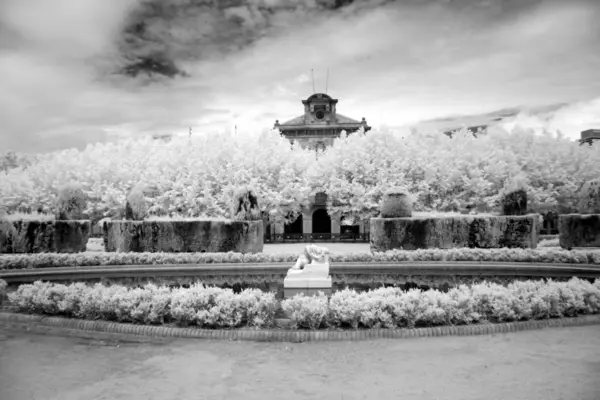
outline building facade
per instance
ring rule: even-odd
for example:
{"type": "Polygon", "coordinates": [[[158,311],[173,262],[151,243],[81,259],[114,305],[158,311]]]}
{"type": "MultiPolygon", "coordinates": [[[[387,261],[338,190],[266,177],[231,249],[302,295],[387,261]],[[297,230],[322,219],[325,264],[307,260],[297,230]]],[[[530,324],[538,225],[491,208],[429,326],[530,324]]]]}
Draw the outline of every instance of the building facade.
{"type": "MultiPolygon", "coordinates": [[[[323,150],[332,145],[335,139],[340,137],[342,130],[351,135],[362,127],[366,133],[371,129],[364,118],[360,121],[345,116],[337,113],[337,100],[324,93],[315,93],[302,102],[305,111],[302,115],[283,123],[275,122],[274,129],[279,130],[282,136],[308,150],[323,150]]],[[[265,240],[269,242],[294,241],[368,241],[369,221],[362,221],[356,224],[349,224],[344,221],[344,217],[338,213],[329,214],[327,208],[327,193],[317,193],[309,198],[309,205],[295,221],[289,224],[278,223],[270,224],[265,227],[265,240]]]]}
{"type": "Polygon", "coordinates": [[[600,129],[587,129],[589,130],[582,131],[581,134],[580,145],[586,144],[586,143],[590,145],[595,141],[600,141],[600,129]]]}
{"type": "Polygon", "coordinates": [[[364,117],[361,122],[337,113],[337,100],[324,93],[317,93],[312,95],[307,99],[302,101],[304,108],[304,114],[286,122],[280,124],[278,120],[275,122],[274,129],[278,129],[284,137],[290,140],[290,142],[298,144],[304,148],[316,149],[325,148],[332,145],[334,140],[340,137],[341,132],[344,131],[348,134],[355,132],[362,127],[366,133],[372,128],[368,126],[364,117]]]}

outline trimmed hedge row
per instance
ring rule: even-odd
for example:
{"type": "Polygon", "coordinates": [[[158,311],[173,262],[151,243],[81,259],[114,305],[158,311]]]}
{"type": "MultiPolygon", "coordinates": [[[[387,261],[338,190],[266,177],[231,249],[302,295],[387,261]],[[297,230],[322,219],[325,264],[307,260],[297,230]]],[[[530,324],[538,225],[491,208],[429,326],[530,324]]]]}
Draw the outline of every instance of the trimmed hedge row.
{"type": "Polygon", "coordinates": [[[574,317],[580,314],[591,314],[600,312],[600,278],[594,284],[573,277],[569,282],[539,281],[515,281],[507,286],[486,282],[470,285],[462,285],[451,289],[446,293],[431,289],[426,291],[415,289],[404,291],[398,288],[382,288],[360,293],[348,289],[334,293],[329,300],[323,295],[308,297],[300,295],[282,302],[282,307],[292,322],[292,327],[315,329],[326,327],[356,328],[400,328],[404,327],[469,324],[487,321],[492,322],[502,322],[563,317],[574,317]]]}
{"type": "MultiPolygon", "coordinates": [[[[469,324],[487,321],[497,322],[569,317],[600,312],[600,278],[593,283],[575,278],[567,282],[543,281],[518,281],[505,286],[487,282],[471,285],[461,285],[444,293],[433,289],[425,291],[414,289],[404,291],[398,288],[382,288],[360,293],[347,289],[334,293],[329,299],[321,293],[316,296],[298,295],[281,302],[281,308],[290,320],[292,328],[399,328],[404,327],[469,324]]],[[[231,289],[222,289],[195,284],[189,288],[172,288],[149,285],[134,289],[121,286],[86,285],[82,283],[67,285],[39,282],[29,285],[22,285],[8,296],[13,305],[26,312],[82,318],[150,324],[173,323],[184,326],[195,325],[205,328],[233,328],[241,326],[268,327],[273,325],[278,305],[273,293],[267,293],[254,289],[235,294],[231,289]]]]}
{"type": "Polygon", "coordinates": [[[1,279],[0,280],[0,304],[2,304],[2,302],[6,294],[7,282],[1,279]]]}
{"type": "Polygon", "coordinates": [[[99,283],[91,286],[81,283],[66,285],[38,281],[33,284],[22,285],[14,292],[8,295],[10,302],[24,312],[54,315],[62,315],[68,317],[148,324],[160,324],[172,322],[181,326],[196,325],[203,328],[233,328],[242,326],[261,327],[272,326],[277,305],[274,293],[263,292],[257,289],[247,289],[236,295],[231,289],[224,289],[196,284],[188,288],[172,288],[150,284],[140,288],[130,288],[118,285],[106,286],[99,283]]]}
{"type": "MultiPolygon", "coordinates": [[[[67,254],[45,253],[38,254],[8,255],[0,255],[0,269],[14,269],[83,266],[116,265],[146,265],[179,264],[236,263],[265,263],[280,262],[295,263],[298,253],[280,253],[270,254],[266,253],[246,254],[229,252],[223,253],[91,253],[67,254]]],[[[568,250],[552,248],[532,249],[505,248],[497,249],[482,249],[461,248],[457,249],[423,249],[410,251],[398,250],[370,253],[331,253],[330,262],[402,262],[425,261],[471,261],[494,262],[528,262],[551,263],[600,264],[600,250],[568,250]]]]}

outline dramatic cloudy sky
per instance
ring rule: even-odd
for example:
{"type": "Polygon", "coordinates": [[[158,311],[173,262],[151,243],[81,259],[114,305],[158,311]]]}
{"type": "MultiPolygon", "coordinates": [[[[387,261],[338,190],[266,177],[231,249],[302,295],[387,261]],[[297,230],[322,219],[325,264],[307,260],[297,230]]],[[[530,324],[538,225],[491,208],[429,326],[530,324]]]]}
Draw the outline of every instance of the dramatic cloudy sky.
{"type": "Polygon", "coordinates": [[[563,130],[575,137],[582,126],[600,121],[600,0],[589,0],[197,0],[0,0],[0,150],[45,151],[130,135],[186,133],[191,125],[195,132],[229,129],[236,123],[240,132],[272,127],[275,119],[288,120],[302,113],[301,99],[313,93],[309,69],[315,68],[316,91],[324,91],[326,71],[330,67],[329,94],[340,99],[338,112],[357,119],[365,116],[370,124],[394,126],[448,115],[482,113],[507,107],[571,103],[571,114],[562,116],[563,130]]]}

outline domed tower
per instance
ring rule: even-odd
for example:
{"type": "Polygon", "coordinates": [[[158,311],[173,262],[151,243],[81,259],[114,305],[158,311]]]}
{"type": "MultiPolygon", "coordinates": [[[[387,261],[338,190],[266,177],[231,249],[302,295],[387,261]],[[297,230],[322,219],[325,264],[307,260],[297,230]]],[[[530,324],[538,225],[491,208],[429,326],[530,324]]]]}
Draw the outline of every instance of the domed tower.
{"type": "Polygon", "coordinates": [[[282,135],[289,139],[293,143],[298,143],[304,148],[315,148],[324,147],[332,145],[335,138],[339,138],[342,131],[346,131],[348,135],[363,127],[365,132],[371,129],[364,117],[360,122],[337,113],[337,100],[324,93],[315,93],[305,100],[301,101],[304,106],[304,114],[281,124],[277,120],[273,129],[279,129],[282,135]]]}

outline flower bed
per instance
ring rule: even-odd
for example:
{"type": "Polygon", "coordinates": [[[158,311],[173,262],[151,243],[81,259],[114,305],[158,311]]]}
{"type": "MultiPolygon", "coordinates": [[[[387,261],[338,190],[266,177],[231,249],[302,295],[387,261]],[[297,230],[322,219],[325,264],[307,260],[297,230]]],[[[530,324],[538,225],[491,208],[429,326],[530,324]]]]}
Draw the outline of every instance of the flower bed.
{"type": "MultiPolygon", "coordinates": [[[[272,263],[277,262],[294,263],[298,257],[298,253],[263,253],[245,254],[229,252],[222,253],[108,253],[89,252],[76,254],[63,254],[45,253],[39,254],[5,255],[0,256],[0,269],[14,269],[80,266],[123,265],[201,264],[216,263],[272,263]]],[[[549,263],[600,264],[600,250],[568,250],[552,248],[536,249],[476,249],[463,248],[459,249],[430,249],[410,251],[396,250],[371,253],[330,253],[330,263],[347,262],[407,262],[430,261],[457,261],[549,263]]]]}
{"type": "MultiPolygon", "coordinates": [[[[486,321],[497,322],[569,317],[600,312],[600,279],[593,284],[573,277],[569,282],[539,281],[514,282],[506,286],[486,282],[472,285],[462,285],[445,293],[435,290],[424,291],[413,289],[406,291],[396,288],[382,288],[360,293],[347,289],[333,294],[329,299],[323,295],[309,297],[298,295],[279,304],[291,323],[291,328],[317,329],[322,328],[400,328],[407,327],[472,324],[486,321]]],[[[236,295],[233,291],[195,284],[189,288],[172,288],[149,285],[138,288],[128,288],[117,285],[112,286],[76,284],[66,285],[38,282],[31,285],[22,285],[8,296],[12,304],[23,312],[65,316],[79,318],[152,324],[174,323],[183,326],[194,325],[205,328],[233,328],[242,326],[265,327],[272,326],[279,306],[273,294],[254,290],[245,290],[236,295]]]]}

